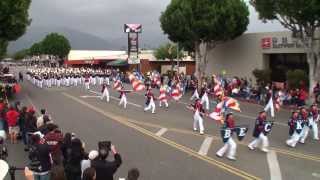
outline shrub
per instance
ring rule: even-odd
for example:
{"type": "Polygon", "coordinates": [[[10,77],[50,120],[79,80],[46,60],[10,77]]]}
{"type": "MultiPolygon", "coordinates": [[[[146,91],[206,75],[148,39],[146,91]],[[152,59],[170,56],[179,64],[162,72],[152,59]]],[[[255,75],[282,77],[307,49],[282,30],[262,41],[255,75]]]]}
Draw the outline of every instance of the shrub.
{"type": "Polygon", "coordinates": [[[288,84],[291,89],[294,88],[300,88],[301,85],[304,84],[308,86],[308,75],[305,71],[298,69],[294,70],[289,70],[286,75],[288,84]]]}
{"type": "Polygon", "coordinates": [[[264,70],[254,69],[252,72],[252,73],[256,79],[257,84],[260,84],[264,86],[271,82],[271,70],[268,69],[264,70]]]}

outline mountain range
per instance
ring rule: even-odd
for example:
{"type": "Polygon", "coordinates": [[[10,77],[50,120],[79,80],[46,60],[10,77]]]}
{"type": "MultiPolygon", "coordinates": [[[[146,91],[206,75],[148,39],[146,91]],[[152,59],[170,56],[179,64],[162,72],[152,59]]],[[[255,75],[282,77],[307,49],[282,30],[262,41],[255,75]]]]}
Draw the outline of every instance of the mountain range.
{"type": "MultiPolygon", "coordinates": [[[[114,37],[111,39],[106,40],[106,39],[87,33],[83,32],[73,29],[61,27],[35,27],[33,26],[28,28],[26,34],[21,37],[16,41],[9,44],[8,49],[8,53],[10,54],[22,49],[29,48],[33,43],[41,41],[47,34],[54,32],[64,35],[70,42],[72,49],[83,50],[126,50],[127,46],[127,36],[125,35],[118,37],[114,37]]],[[[168,41],[164,35],[160,34],[155,36],[156,35],[143,34],[139,44],[142,44],[142,48],[146,48],[150,49],[158,47],[159,45],[168,41]]]]}

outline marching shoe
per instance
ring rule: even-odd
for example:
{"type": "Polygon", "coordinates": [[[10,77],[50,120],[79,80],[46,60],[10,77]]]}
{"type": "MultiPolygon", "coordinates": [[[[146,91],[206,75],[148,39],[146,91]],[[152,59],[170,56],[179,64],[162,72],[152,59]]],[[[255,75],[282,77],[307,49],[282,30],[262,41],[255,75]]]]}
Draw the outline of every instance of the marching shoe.
{"type": "Polygon", "coordinates": [[[231,156],[227,156],[228,159],[234,161],[236,161],[236,158],[231,156]]]}
{"type": "Polygon", "coordinates": [[[248,147],[250,150],[254,150],[255,149],[252,145],[248,145],[248,147]]]}
{"type": "Polygon", "coordinates": [[[270,151],[266,148],[261,148],[261,152],[262,151],[266,153],[268,153],[270,151]]]}

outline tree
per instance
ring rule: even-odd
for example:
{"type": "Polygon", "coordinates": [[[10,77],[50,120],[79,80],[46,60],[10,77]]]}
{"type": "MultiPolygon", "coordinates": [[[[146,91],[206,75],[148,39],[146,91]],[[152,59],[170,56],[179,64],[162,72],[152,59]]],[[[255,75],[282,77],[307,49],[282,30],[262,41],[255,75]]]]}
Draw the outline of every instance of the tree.
{"type": "Polygon", "coordinates": [[[44,54],[42,46],[42,43],[40,42],[36,42],[38,43],[35,43],[30,47],[28,52],[29,54],[29,55],[33,56],[37,56],[43,54],[44,54]]]}
{"type": "Polygon", "coordinates": [[[309,93],[311,98],[313,88],[315,84],[315,81],[320,79],[320,44],[319,42],[320,38],[317,32],[320,28],[320,1],[318,0],[264,0],[251,0],[251,3],[259,13],[259,18],[265,22],[269,20],[276,20],[281,23],[284,27],[292,32],[293,38],[301,43],[304,47],[306,51],[307,56],[307,60],[309,67],[309,93]]]}
{"type": "Polygon", "coordinates": [[[68,55],[71,48],[70,44],[67,38],[57,33],[50,33],[52,34],[48,34],[41,43],[43,52],[44,54],[57,56],[58,57],[62,60],[68,55]]]}
{"type": "Polygon", "coordinates": [[[13,54],[12,58],[16,60],[20,60],[24,58],[29,54],[29,50],[27,49],[22,49],[24,50],[17,51],[17,52],[13,54]]]}
{"type": "Polygon", "coordinates": [[[170,43],[168,43],[166,44],[161,46],[155,50],[154,55],[157,59],[163,60],[168,59],[170,60],[172,65],[171,70],[172,71],[173,71],[174,63],[174,59],[181,58],[183,57],[183,54],[181,50],[178,50],[178,46],[170,43]]]}
{"type": "Polygon", "coordinates": [[[208,61],[207,56],[208,49],[211,49],[217,46],[217,45],[226,41],[234,39],[242,34],[246,31],[249,20],[249,11],[245,2],[241,0],[172,0],[160,17],[161,27],[171,41],[187,45],[194,48],[196,63],[196,75],[200,82],[200,87],[202,83],[202,79],[205,75],[208,61]],[[190,44],[195,45],[190,46],[190,44]]]}
{"type": "Polygon", "coordinates": [[[16,40],[25,33],[27,27],[30,23],[31,21],[29,18],[28,10],[30,6],[31,0],[1,0],[0,3],[0,53],[0,57],[6,53],[7,46],[9,41],[13,41],[16,40]]]}

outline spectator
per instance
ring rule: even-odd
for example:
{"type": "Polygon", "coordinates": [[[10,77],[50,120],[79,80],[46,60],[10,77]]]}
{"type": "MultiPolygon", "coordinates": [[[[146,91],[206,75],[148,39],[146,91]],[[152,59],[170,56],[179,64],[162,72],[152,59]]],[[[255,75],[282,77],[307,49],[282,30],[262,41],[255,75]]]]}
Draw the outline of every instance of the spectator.
{"type": "Polygon", "coordinates": [[[132,168],[134,169],[130,169],[128,172],[127,180],[138,180],[138,179],[140,175],[139,170],[136,168],[132,168]]]}
{"type": "Polygon", "coordinates": [[[36,132],[37,130],[36,124],[37,118],[35,116],[35,112],[33,108],[31,107],[29,107],[28,111],[27,109],[27,114],[24,128],[26,133],[25,132],[25,137],[24,137],[26,141],[27,146],[25,147],[25,151],[28,151],[30,143],[29,144],[30,134],[36,132]]]}
{"type": "Polygon", "coordinates": [[[122,160],[120,154],[118,154],[114,146],[115,145],[111,145],[110,149],[114,156],[114,161],[108,161],[106,160],[108,156],[109,152],[108,150],[103,150],[105,149],[99,150],[99,158],[96,160],[92,161],[92,162],[91,166],[96,169],[96,179],[99,180],[113,180],[113,176],[122,163],[122,160]]]}
{"type": "Polygon", "coordinates": [[[61,159],[62,155],[60,146],[61,146],[63,140],[63,136],[62,132],[57,128],[59,127],[53,124],[49,124],[48,127],[49,134],[48,132],[44,137],[44,138],[49,146],[50,148],[50,152],[52,156],[53,163],[56,165],[61,165],[62,161],[61,159]]]}
{"type": "Polygon", "coordinates": [[[305,102],[308,97],[307,92],[303,89],[302,88],[299,92],[298,101],[298,105],[297,103],[298,107],[306,105],[305,104],[305,102]]]}
{"type": "Polygon", "coordinates": [[[82,178],[83,176],[84,170],[90,167],[91,167],[91,161],[96,160],[96,157],[97,159],[99,155],[98,151],[94,150],[93,150],[89,152],[88,158],[81,161],[81,166],[82,178]]]}
{"type": "Polygon", "coordinates": [[[63,166],[54,166],[51,171],[50,176],[50,180],[67,180],[65,174],[63,166]]]}
{"type": "Polygon", "coordinates": [[[66,175],[68,180],[81,180],[81,162],[84,158],[84,151],[81,140],[77,138],[73,138],[71,142],[71,149],[68,149],[67,152],[67,158],[65,164],[65,169],[66,175]]]}
{"type": "Polygon", "coordinates": [[[95,169],[91,167],[92,168],[88,168],[84,171],[82,180],[96,180],[96,170],[95,169]]]}
{"type": "Polygon", "coordinates": [[[34,175],[34,179],[37,180],[48,180],[50,179],[50,175],[49,173],[51,169],[51,165],[50,150],[49,145],[41,138],[39,134],[32,136],[33,148],[34,149],[30,151],[29,157],[31,161],[35,161],[35,159],[40,163],[36,165],[38,166],[37,167],[33,167],[32,170],[34,175]]]}
{"type": "Polygon", "coordinates": [[[19,82],[23,82],[23,76],[22,72],[19,72],[19,82]]]}
{"type": "Polygon", "coordinates": [[[17,112],[20,112],[21,110],[21,106],[20,108],[21,104],[20,101],[16,101],[18,102],[15,102],[14,107],[17,112]]]}
{"type": "Polygon", "coordinates": [[[67,160],[68,158],[69,160],[69,154],[71,154],[72,142],[72,137],[71,133],[66,133],[64,137],[63,141],[61,145],[61,150],[63,157],[63,164],[65,167],[67,160]]]}
{"type": "Polygon", "coordinates": [[[24,145],[27,145],[26,136],[25,124],[27,117],[27,107],[26,106],[22,107],[22,108],[20,112],[19,121],[19,126],[21,135],[24,145]]]}
{"type": "Polygon", "coordinates": [[[44,122],[43,117],[45,116],[46,112],[46,110],[45,109],[41,109],[40,111],[41,115],[37,118],[37,128],[38,128],[44,125],[44,122]]]}
{"type": "Polygon", "coordinates": [[[9,135],[11,143],[13,144],[17,143],[17,136],[19,133],[19,129],[18,122],[19,114],[15,109],[14,107],[10,107],[8,112],[6,113],[6,117],[9,129],[9,135]]]}

